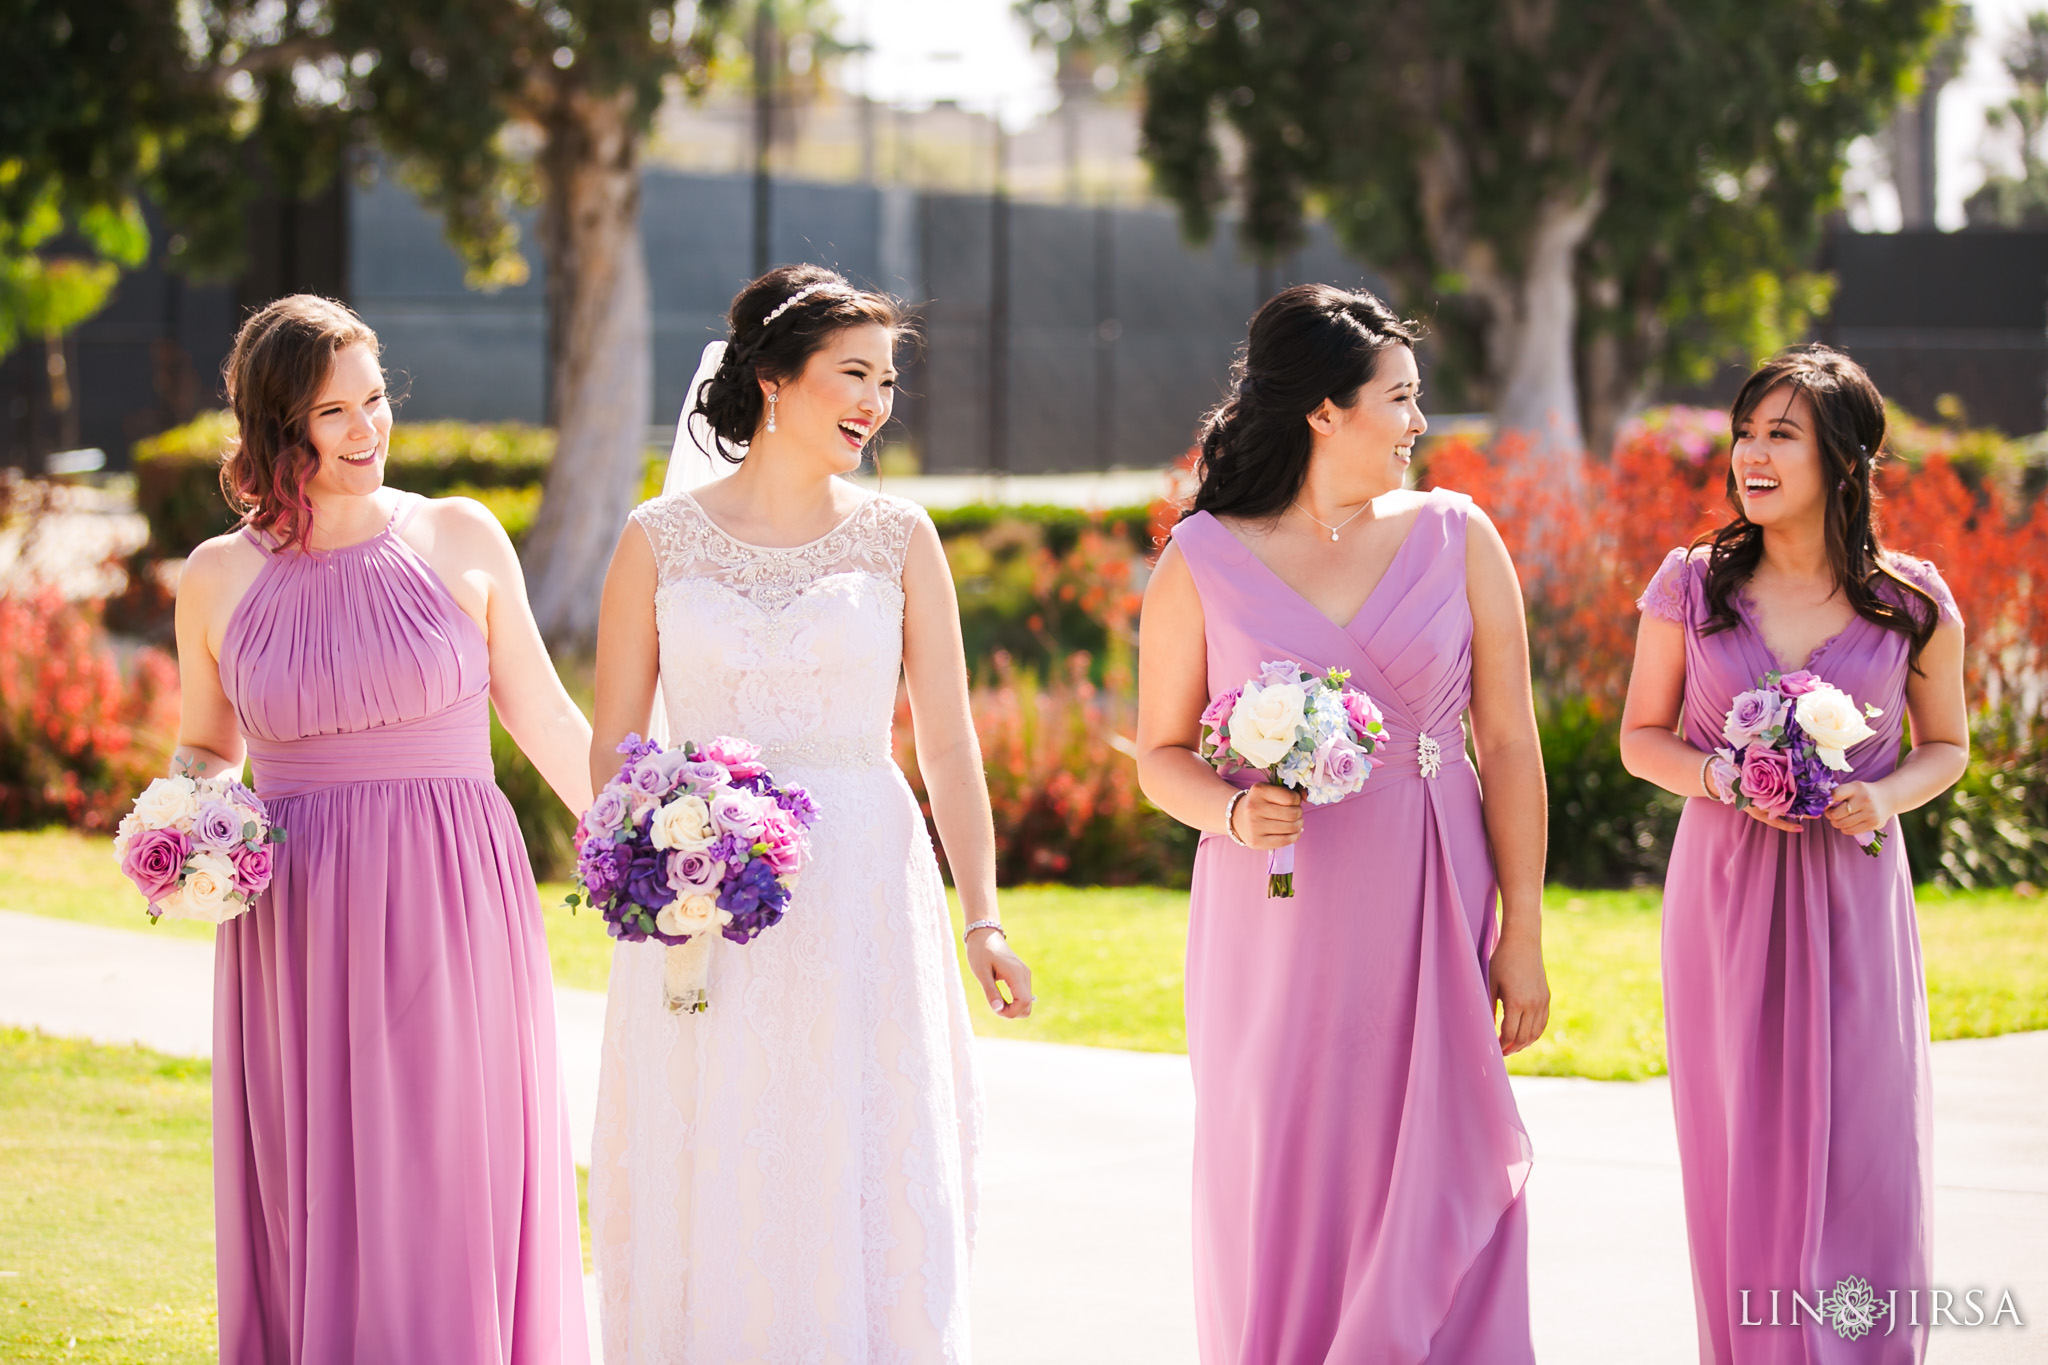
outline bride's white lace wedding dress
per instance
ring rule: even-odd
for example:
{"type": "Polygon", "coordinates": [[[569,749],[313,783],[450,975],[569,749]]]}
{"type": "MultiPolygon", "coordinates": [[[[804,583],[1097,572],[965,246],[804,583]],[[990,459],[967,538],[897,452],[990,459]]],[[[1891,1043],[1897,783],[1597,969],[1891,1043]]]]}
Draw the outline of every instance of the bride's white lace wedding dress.
{"type": "Polygon", "coordinates": [[[969,1359],[967,1283],[981,1110],[948,910],[929,835],[906,781],[892,761],[890,735],[902,657],[903,558],[922,509],[897,497],[871,496],[824,538],[790,550],[751,546],[722,532],[687,493],[652,499],[633,513],[655,550],[661,682],[674,741],[732,734],[759,744],[776,778],[804,784],[821,807],[809,861],[784,920],[747,946],[714,945],[706,1013],[673,1015],[664,1008],[659,944],[618,945],[611,974],[588,1201],[608,1365],[732,1365],[737,1362],[963,1362],[969,1359]]]}

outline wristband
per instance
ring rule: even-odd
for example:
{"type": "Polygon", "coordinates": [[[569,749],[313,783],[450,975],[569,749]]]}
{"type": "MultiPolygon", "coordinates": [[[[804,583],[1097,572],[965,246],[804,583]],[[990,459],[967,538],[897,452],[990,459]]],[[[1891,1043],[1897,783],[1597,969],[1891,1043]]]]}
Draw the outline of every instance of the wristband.
{"type": "Polygon", "coordinates": [[[1234,832],[1234,813],[1238,803],[1249,795],[1250,788],[1238,789],[1230,798],[1226,807],[1225,832],[1230,841],[1238,847],[1247,848],[1253,847],[1234,832]]]}

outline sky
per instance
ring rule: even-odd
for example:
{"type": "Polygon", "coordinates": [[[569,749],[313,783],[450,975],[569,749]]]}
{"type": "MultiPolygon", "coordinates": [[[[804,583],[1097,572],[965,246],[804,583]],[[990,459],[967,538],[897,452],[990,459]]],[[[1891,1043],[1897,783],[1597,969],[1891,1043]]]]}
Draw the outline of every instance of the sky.
{"type": "MultiPolygon", "coordinates": [[[[1050,54],[1033,50],[1024,24],[1016,17],[1011,0],[840,0],[847,38],[864,39],[874,49],[853,74],[853,83],[875,99],[918,106],[949,98],[976,110],[997,112],[1014,131],[1054,106],[1056,98],[1050,54]]],[[[1939,225],[1954,229],[1963,225],[1962,201],[1983,182],[1984,111],[2008,98],[2012,92],[1998,53],[2028,12],[2048,8],[2043,0],[1972,0],[1978,28],[1962,73],[1944,89],[1940,108],[1937,184],[1939,225]]],[[[1897,202],[1888,185],[1870,185],[1870,210],[1858,227],[1888,229],[1898,226],[1897,202]]],[[[1874,148],[1852,148],[1851,173],[1868,183],[1877,172],[1874,148]]]]}

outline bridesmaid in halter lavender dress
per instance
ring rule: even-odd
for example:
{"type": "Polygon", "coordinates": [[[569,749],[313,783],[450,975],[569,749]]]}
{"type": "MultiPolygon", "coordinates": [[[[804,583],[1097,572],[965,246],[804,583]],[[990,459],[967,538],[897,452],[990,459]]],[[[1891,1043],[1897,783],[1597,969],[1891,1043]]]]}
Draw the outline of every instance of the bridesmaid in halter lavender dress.
{"type": "Polygon", "coordinates": [[[1149,586],[1142,624],[1139,774],[1149,798],[1202,833],[1194,874],[1186,982],[1189,1048],[1197,1092],[1194,1210],[1198,1335],[1203,1365],[1332,1363],[1506,1365],[1531,1361],[1524,1186],[1532,1159],[1502,1059],[1540,1036],[1549,1010],[1538,935],[1546,808],[1519,588],[1499,533],[1463,494],[1402,489],[1413,442],[1424,430],[1412,331],[1369,294],[1305,285],[1279,293],[1253,320],[1235,395],[1206,420],[1201,486],[1149,586]],[[1305,812],[1293,792],[1221,779],[1194,752],[1208,703],[1283,657],[1319,670],[1340,667],[1383,708],[1392,741],[1359,795],[1305,812]],[[1266,898],[1268,850],[1296,847],[1294,899],[1266,898]],[[1469,710],[1484,799],[1461,723],[1469,710]]]}
{"type": "Polygon", "coordinates": [[[588,725],[559,685],[532,621],[513,547],[485,509],[460,498],[433,502],[381,487],[391,416],[372,333],[340,304],[294,295],[249,319],[229,360],[228,385],[241,436],[223,481],[248,512],[243,529],[200,545],[187,563],[176,609],[184,705],[176,769],[200,775],[239,771],[247,752],[256,789],[283,830],[270,890],[217,934],[214,1125],[220,1360],[235,1365],[553,1365],[587,1360],[575,1186],[555,1036],[550,969],[534,880],[512,811],[492,780],[490,705],[572,808],[588,805],[588,725]]]}
{"type": "Polygon", "coordinates": [[[1630,771],[1688,799],[1670,860],[1664,899],[1664,981],[1668,1056],[1683,1172],[1702,1361],[1714,1365],[1902,1365],[1926,1350],[1931,1199],[1928,1021],[1912,884],[1896,816],[1934,799],[1965,771],[1968,747],[1961,616],[1933,565],[1883,550],[1873,529],[1871,475],[1887,433],[1883,402],[1863,370],[1842,353],[1815,347],[1782,353],[1749,378],[1735,401],[1728,495],[1736,517],[1701,547],[1672,549],[1646,590],[1621,744],[1630,771]],[[1881,712],[1870,736],[1845,752],[1852,771],[1821,820],[1789,820],[1730,805],[1735,772],[1715,760],[1730,702],[1768,672],[1802,667],[1881,712]],[[1792,1291],[1814,1303],[1854,1276],[1872,1288],[1881,1311],[1895,1289],[1897,1311],[1853,1338],[1792,1308],[1792,1291]],[[1887,837],[1874,858],[1848,837],[1875,831],[1887,837]],[[1913,748],[1900,760],[1902,724],[1910,716],[1913,748]]]}

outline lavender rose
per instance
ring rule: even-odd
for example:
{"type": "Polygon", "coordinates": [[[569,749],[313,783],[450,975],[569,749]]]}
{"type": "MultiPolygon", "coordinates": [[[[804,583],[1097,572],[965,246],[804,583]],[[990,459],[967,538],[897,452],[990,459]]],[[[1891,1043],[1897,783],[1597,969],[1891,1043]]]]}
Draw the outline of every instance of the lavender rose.
{"type": "Polygon", "coordinates": [[[671,783],[668,774],[654,761],[657,756],[632,763],[621,775],[625,786],[630,790],[659,798],[668,795],[671,783]]]}
{"type": "Polygon", "coordinates": [[[1347,740],[1339,739],[1327,742],[1316,750],[1309,782],[1311,804],[1327,804],[1359,790],[1364,785],[1370,770],[1364,754],[1347,740]]]}
{"type": "Polygon", "coordinates": [[[723,764],[699,758],[685,764],[678,772],[684,784],[693,793],[708,799],[718,791],[729,785],[731,774],[723,764]]]}
{"type": "Polygon", "coordinates": [[[1782,725],[1788,707],[1783,696],[1768,687],[1740,693],[1734,698],[1724,723],[1723,735],[1730,745],[1740,748],[1756,743],[1770,729],[1782,725]]]}
{"type": "Polygon", "coordinates": [[[225,853],[241,843],[244,823],[239,812],[224,801],[208,800],[200,804],[193,820],[192,837],[197,846],[225,853]]]}
{"type": "Polygon", "coordinates": [[[751,843],[762,832],[764,817],[763,803],[757,798],[739,791],[728,789],[717,794],[711,802],[712,819],[717,829],[751,843]]]}
{"type": "Polygon", "coordinates": [[[672,852],[669,857],[667,874],[670,887],[680,895],[714,891],[725,874],[725,864],[714,858],[705,850],[672,852]]]}
{"type": "Polygon", "coordinates": [[[186,861],[191,852],[191,841],[182,833],[173,829],[145,829],[138,833],[129,844],[123,870],[148,901],[154,903],[169,897],[178,887],[186,861]]]}
{"type": "Polygon", "coordinates": [[[1753,746],[1744,755],[1740,784],[1741,793],[1755,805],[1774,817],[1787,815],[1797,794],[1795,774],[1790,756],[1781,751],[1753,746]]]}
{"type": "Polygon", "coordinates": [[[628,803],[626,798],[617,788],[608,786],[598,794],[586,811],[581,822],[584,835],[614,836],[624,828],[628,814],[628,803]]]}
{"type": "Polygon", "coordinates": [[[237,888],[246,896],[252,899],[266,889],[273,875],[273,854],[271,844],[264,843],[253,846],[240,847],[233,851],[234,877],[237,888]]]}

